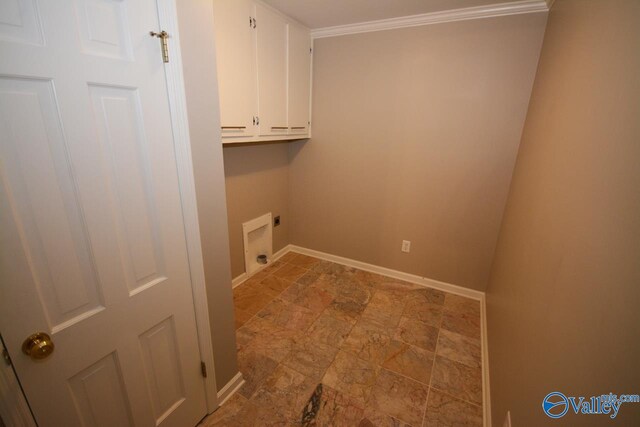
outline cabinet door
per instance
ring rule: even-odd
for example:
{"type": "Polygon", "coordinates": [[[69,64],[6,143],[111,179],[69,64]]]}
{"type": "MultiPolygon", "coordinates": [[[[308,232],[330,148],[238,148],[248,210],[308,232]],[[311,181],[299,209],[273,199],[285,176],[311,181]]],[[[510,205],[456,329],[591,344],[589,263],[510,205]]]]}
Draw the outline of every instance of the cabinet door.
{"type": "Polygon", "coordinates": [[[287,24],[285,18],[260,4],[256,4],[257,34],[257,48],[259,123],[259,132],[260,136],[273,135],[286,135],[288,131],[287,114],[287,24]]]}
{"type": "Polygon", "coordinates": [[[254,3],[250,0],[213,0],[217,58],[217,62],[221,115],[222,137],[243,137],[255,135],[254,117],[257,111],[256,64],[256,41],[253,20],[255,14],[254,3]]]}
{"type": "Polygon", "coordinates": [[[288,112],[289,134],[307,134],[309,130],[310,112],[310,92],[311,70],[311,42],[309,30],[303,27],[289,23],[288,48],[288,112]]]}

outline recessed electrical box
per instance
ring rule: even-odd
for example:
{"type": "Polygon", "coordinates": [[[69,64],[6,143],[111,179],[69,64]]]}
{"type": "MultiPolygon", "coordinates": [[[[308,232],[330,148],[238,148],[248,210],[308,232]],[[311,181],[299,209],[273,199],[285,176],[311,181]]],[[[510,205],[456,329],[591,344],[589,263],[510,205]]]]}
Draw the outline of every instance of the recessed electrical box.
{"type": "Polygon", "coordinates": [[[279,215],[274,217],[274,227],[276,227],[280,225],[280,217],[279,215]]]}

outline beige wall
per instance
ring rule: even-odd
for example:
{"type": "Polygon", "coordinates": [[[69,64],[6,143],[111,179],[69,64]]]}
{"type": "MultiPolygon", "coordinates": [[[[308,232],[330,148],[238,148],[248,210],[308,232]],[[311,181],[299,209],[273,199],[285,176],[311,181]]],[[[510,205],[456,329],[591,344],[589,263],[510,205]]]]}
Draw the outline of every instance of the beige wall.
{"type": "Polygon", "coordinates": [[[573,396],[589,396],[610,393],[640,393],[640,163],[640,3],[636,0],[557,0],[551,12],[533,93],[488,290],[488,330],[491,370],[491,385],[494,425],[501,425],[507,410],[511,410],[513,425],[640,426],[640,404],[623,405],[618,419],[611,421],[601,417],[568,415],[554,422],[542,414],[542,398],[551,391],[560,391],[573,396]]]}
{"type": "Polygon", "coordinates": [[[293,144],[291,150],[291,239],[294,244],[480,290],[485,288],[520,138],[545,26],[546,12],[426,26],[315,40],[314,50],[313,115],[313,137],[310,142],[293,144]],[[411,254],[405,254],[399,250],[403,239],[412,241],[411,254]]]}
{"type": "Polygon", "coordinates": [[[212,3],[208,1],[195,1],[181,0],[177,2],[187,103],[200,227],[214,351],[216,380],[219,390],[238,373],[236,354],[235,333],[228,240],[222,148],[220,143],[219,116],[213,31],[212,3]]]}
{"type": "Polygon", "coordinates": [[[289,170],[288,143],[262,143],[258,145],[225,145],[224,150],[224,165],[226,181],[227,204],[228,210],[232,276],[237,277],[245,271],[244,263],[242,223],[260,216],[270,211],[274,217],[280,214],[281,220],[281,225],[273,228],[273,251],[277,251],[289,244],[289,232],[291,221],[289,213],[289,170]]]}

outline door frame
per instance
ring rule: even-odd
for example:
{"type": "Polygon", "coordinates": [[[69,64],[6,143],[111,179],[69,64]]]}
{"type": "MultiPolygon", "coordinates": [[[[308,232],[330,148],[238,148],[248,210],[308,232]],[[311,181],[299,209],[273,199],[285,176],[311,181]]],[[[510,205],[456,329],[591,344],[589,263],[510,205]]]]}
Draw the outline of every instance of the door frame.
{"type": "MultiPolygon", "coordinates": [[[[197,328],[200,356],[206,367],[207,375],[204,379],[208,414],[219,407],[215,374],[212,337],[209,319],[209,313],[199,224],[188,120],[188,116],[179,37],[176,0],[156,0],[160,28],[153,31],[166,31],[169,35],[168,49],[169,53],[169,62],[164,64],[165,70],[172,129],[178,176],[191,282],[197,328]]],[[[158,55],[162,54],[158,48],[158,55]]]]}

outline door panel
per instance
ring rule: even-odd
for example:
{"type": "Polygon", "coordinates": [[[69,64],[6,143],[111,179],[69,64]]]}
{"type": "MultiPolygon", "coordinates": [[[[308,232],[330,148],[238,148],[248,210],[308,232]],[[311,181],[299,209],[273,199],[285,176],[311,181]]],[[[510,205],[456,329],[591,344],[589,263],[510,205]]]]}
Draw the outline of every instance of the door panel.
{"type": "Polygon", "coordinates": [[[302,27],[293,24],[289,24],[288,63],[288,104],[289,132],[293,134],[304,134],[308,133],[310,116],[310,95],[311,57],[311,41],[309,31],[302,27]]]}
{"type": "Polygon", "coordinates": [[[52,2],[0,0],[0,55],[4,59],[0,64],[0,299],[0,329],[39,426],[194,426],[206,413],[189,270],[165,78],[159,43],[148,31],[160,31],[154,0],[69,0],[52,2]],[[36,362],[20,351],[23,339],[38,330],[50,334],[56,349],[50,357],[36,362]]]}
{"type": "Polygon", "coordinates": [[[112,353],[88,367],[72,377],[69,382],[70,387],[84,425],[88,426],[105,427],[120,426],[124,427],[133,426],[133,422],[122,375],[116,353],[112,353]]]}
{"type": "Polygon", "coordinates": [[[258,96],[259,101],[260,135],[271,135],[286,134],[288,129],[287,114],[287,21],[281,16],[262,5],[256,4],[257,34],[258,96]]]}
{"type": "Polygon", "coordinates": [[[256,47],[255,30],[250,19],[255,17],[254,3],[250,0],[213,0],[218,81],[224,83],[219,85],[219,90],[222,133],[223,137],[240,137],[253,136],[255,132],[253,120],[257,110],[256,65],[256,47]]]}

